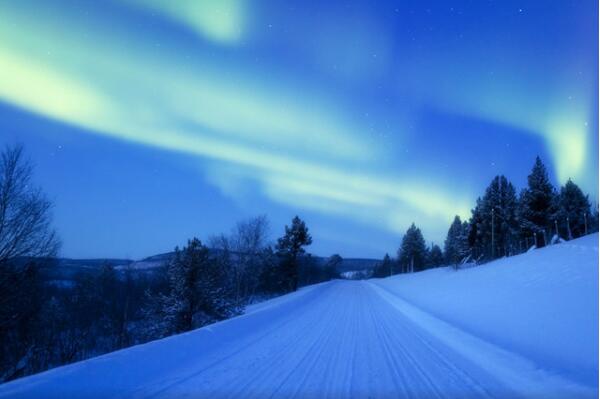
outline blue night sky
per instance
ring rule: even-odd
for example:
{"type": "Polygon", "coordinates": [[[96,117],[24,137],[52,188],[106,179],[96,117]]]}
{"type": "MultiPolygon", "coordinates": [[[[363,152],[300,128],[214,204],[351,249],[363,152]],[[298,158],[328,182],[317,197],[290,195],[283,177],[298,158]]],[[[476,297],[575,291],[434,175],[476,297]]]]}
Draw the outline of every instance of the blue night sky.
{"type": "Polygon", "coordinates": [[[206,240],[210,235],[229,231],[237,220],[267,213],[274,239],[296,213],[305,219],[314,236],[311,252],[321,255],[380,257],[386,252],[395,253],[403,233],[413,220],[428,239],[441,244],[453,215],[468,217],[471,206],[495,174],[505,173],[520,190],[537,154],[542,156],[556,185],[571,177],[596,201],[598,197],[598,10],[596,1],[306,1],[180,0],[49,1],[5,0],[0,3],[0,144],[22,143],[36,167],[36,181],[55,203],[54,220],[63,242],[62,255],[72,257],[141,257],[170,250],[193,235],[206,240]]]}

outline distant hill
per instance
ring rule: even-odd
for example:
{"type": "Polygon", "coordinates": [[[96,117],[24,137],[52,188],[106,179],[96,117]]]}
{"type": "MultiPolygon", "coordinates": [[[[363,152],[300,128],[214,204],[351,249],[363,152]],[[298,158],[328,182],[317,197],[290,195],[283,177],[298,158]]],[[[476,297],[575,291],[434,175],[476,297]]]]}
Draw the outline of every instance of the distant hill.
{"type": "MultiPolygon", "coordinates": [[[[105,264],[111,264],[118,270],[123,270],[127,267],[136,272],[151,272],[155,269],[166,264],[174,256],[174,252],[168,252],[147,257],[140,260],[113,258],[81,259],[63,258],[59,258],[46,262],[42,263],[40,270],[45,279],[51,281],[71,281],[77,275],[83,273],[88,273],[97,270],[105,264]]],[[[339,273],[356,272],[368,270],[372,270],[379,260],[375,259],[361,258],[342,258],[342,261],[338,264],[336,268],[339,273]]],[[[310,255],[318,265],[324,267],[330,258],[310,255]]]]}
{"type": "Polygon", "coordinates": [[[358,271],[372,270],[380,260],[376,259],[362,258],[343,258],[342,262],[337,266],[337,270],[341,273],[349,272],[358,271]]]}
{"type": "MultiPolygon", "coordinates": [[[[357,271],[372,270],[380,260],[367,258],[342,258],[342,261],[337,266],[337,270],[341,273],[352,271],[357,271]]],[[[161,266],[170,260],[173,256],[175,252],[169,252],[167,253],[159,254],[148,257],[138,261],[131,261],[128,265],[135,270],[136,269],[146,269],[161,266]]],[[[316,262],[319,266],[325,266],[330,258],[312,255],[310,255],[316,262]]],[[[210,249],[215,253],[219,250],[210,249]]]]}

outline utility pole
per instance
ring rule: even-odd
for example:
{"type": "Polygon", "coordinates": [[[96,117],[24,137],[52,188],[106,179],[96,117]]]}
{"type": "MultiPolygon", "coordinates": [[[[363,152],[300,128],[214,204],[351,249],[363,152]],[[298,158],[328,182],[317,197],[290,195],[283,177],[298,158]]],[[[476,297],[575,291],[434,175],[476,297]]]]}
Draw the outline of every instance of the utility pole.
{"type": "Polygon", "coordinates": [[[584,215],[584,227],[585,235],[589,234],[588,233],[587,220],[587,212],[585,212],[584,215]]]}

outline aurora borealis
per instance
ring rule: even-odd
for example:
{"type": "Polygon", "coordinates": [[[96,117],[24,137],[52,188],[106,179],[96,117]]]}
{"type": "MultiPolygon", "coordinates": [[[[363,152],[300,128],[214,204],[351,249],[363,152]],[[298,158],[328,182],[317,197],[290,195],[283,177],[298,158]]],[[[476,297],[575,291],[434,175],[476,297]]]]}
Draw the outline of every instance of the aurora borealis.
{"type": "Polygon", "coordinates": [[[395,250],[403,232],[413,220],[421,227],[427,239],[441,243],[454,214],[465,216],[494,174],[505,173],[520,189],[538,153],[548,165],[556,186],[571,177],[596,201],[598,196],[598,77],[597,4],[592,1],[422,1],[340,2],[210,0],[33,1],[6,0],[0,4],[0,142],[23,142],[36,166],[40,183],[55,202],[55,219],[67,256],[143,256],[169,250],[192,234],[202,237],[228,230],[237,219],[262,213],[269,214],[274,237],[296,212],[306,219],[315,239],[312,251],[322,255],[379,256],[395,250]]]}

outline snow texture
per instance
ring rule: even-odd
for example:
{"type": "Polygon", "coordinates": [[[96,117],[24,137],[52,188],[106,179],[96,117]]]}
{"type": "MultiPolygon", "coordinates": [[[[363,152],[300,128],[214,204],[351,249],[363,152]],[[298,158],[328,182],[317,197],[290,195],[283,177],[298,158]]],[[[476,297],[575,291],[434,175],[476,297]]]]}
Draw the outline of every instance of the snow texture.
{"type": "Polygon", "coordinates": [[[418,273],[365,281],[334,281],[304,288],[295,293],[251,306],[247,314],[197,330],[62,367],[0,386],[0,397],[23,398],[93,398],[252,397],[421,398],[590,398],[598,396],[598,234],[461,271],[443,268],[418,273]]]}

